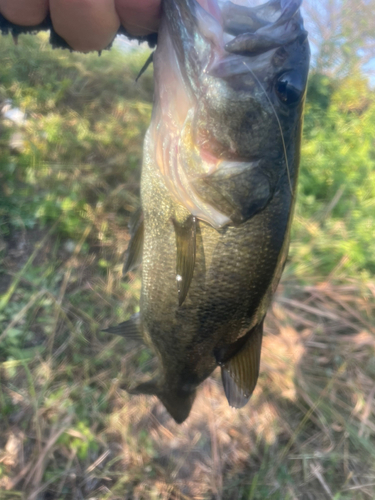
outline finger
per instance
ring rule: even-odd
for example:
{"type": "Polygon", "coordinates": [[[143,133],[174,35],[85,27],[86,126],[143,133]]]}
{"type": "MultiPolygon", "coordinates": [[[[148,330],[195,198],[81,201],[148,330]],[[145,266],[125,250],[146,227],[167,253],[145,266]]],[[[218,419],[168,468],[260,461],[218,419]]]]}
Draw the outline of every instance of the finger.
{"type": "Polygon", "coordinates": [[[52,22],[56,33],[62,37],[69,45],[73,49],[84,52],[95,50],[99,51],[107,47],[113,40],[120,26],[120,21],[114,5],[114,0],[50,0],[50,10],[52,22]]]}
{"type": "Polygon", "coordinates": [[[122,24],[124,26],[128,33],[137,36],[145,35],[157,31],[159,23],[160,11],[160,0],[116,0],[116,8],[122,24]]]}
{"type": "Polygon", "coordinates": [[[48,0],[0,0],[0,13],[9,21],[20,26],[35,26],[41,23],[46,18],[48,11],[48,0]]]}

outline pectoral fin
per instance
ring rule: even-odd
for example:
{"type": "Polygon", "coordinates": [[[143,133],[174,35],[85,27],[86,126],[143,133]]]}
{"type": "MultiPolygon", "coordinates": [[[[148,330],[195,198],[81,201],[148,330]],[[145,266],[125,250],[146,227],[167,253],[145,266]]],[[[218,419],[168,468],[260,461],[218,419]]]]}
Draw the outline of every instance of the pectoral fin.
{"type": "Polygon", "coordinates": [[[264,208],[272,197],[273,193],[273,188],[272,183],[275,181],[266,174],[267,170],[263,168],[260,161],[256,161],[252,163],[240,162],[231,162],[227,161],[222,163],[218,169],[213,173],[196,179],[193,183],[195,189],[202,198],[224,214],[230,217],[235,224],[239,224],[249,219],[264,208]]]}
{"type": "Polygon", "coordinates": [[[252,330],[246,342],[239,352],[238,352],[228,361],[221,367],[222,379],[224,389],[229,405],[235,408],[241,408],[247,403],[255,388],[258,378],[260,361],[263,326],[263,322],[252,330]]]}
{"type": "Polygon", "coordinates": [[[122,336],[131,340],[142,340],[140,325],[140,318],[139,313],[133,315],[130,319],[116,326],[108,328],[102,331],[122,336]]]}
{"type": "Polygon", "coordinates": [[[132,270],[137,267],[140,263],[142,259],[142,255],[144,235],[144,227],[143,214],[141,209],[138,209],[134,214],[131,220],[129,229],[131,237],[125,256],[125,262],[123,270],[123,274],[126,275],[127,272],[132,270]]]}
{"type": "Polygon", "coordinates": [[[176,271],[176,279],[179,305],[181,306],[185,299],[189,289],[193,275],[195,265],[196,249],[196,219],[194,216],[190,216],[182,223],[173,220],[175,230],[177,250],[176,271]]]}

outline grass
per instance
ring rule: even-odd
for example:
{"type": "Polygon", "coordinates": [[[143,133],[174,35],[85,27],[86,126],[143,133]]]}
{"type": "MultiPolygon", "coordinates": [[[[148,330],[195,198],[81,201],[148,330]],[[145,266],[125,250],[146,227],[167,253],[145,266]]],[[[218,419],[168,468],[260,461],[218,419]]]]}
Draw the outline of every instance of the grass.
{"type": "MultiPolygon", "coordinates": [[[[136,91],[130,84],[142,57],[131,55],[130,69],[123,73],[121,55],[114,53],[84,62],[83,57],[61,53],[40,55],[34,46],[26,55],[7,45],[6,53],[25,60],[15,69],[17,78],[5,82],[2,90],[22,107],[26,100],[33,113],[23,131],[26,145],[22,152],[8,154],[4,138],[0,169],[8,207],[1,203],[0,274],[0,499],[46,500],[75,499],[132,499],[327,500],[375,499],[375,282],[367,276],[349,277],[335,272],[317,279],[312,272],[296,278],[292,259],[267,317],[259,383],[249,404],[238,412],[227,405],[218,371],[202,385],[188,421],[178,427],[154,397],[129,396],[123,389],[131,378],[147,378],[156,366],[148,350],[101,330],[126,319],[137,310],[141,283],[136,273],[124,280],[122,276],[123,254],[128,242],[127,222],[137,203],[142,134],[150,116],[150,74],[136,91]],[[62,71],[75,85],[44,88],[36,71],[29,86],[23,84],[22,76],[30,58],[53,71],[62,71]],[[113,101],[98,76],[100,72],[111,72],[113,101]],[[68,130],[71,137],[81,130],[81,140],[59,141],[60,130],[68,130]],[[73,110],[80,105],[80,118],[73,110]],[[120,81],[128,82],[121,91],[120,81]]],[[[5,139],[11,133],[5,124],[5,139]]]]}
{"type": "Polygon", "coordinates": [[[29,254],[21,256],[26,263],[17,271],[20,256],[8,247],[4,263],[11,279],[4,294],[8,301],[2,311],[0,408],[2,422],[0,440],[0,498],[50,499],[77,498],[121,499],[126,498],[323,499],[373,499],[375,492],[375,415],[374,410],[375,284],[348,280],[344,283],[324,282],[302,286],[290,279],[282,282],[267,319],[259,384],[250,403],[243,410],[235,411],[228,407],[217,372],[203,384],[189,419],[181,427],[175,424],[158,401],[151,397],[130,397],[122,388],[131,377],[142,378],[155,367],[149,353],[120,338],[101,332],[102,328],[123,319],[137,307],[140,286],[137,276],[129,284],[121,279],[122,256],[116,250],[116,241],[104,271],[100,264],[102,251],[83,247],[92,226],[87,226],[74,250],[57,261],[56,252],[62,245],[52,229],[43,233],[44,245],[27,244],[28,232],[23,235],[29,254]],[[35,267],[30,266],[31,256],[35,267]]]}

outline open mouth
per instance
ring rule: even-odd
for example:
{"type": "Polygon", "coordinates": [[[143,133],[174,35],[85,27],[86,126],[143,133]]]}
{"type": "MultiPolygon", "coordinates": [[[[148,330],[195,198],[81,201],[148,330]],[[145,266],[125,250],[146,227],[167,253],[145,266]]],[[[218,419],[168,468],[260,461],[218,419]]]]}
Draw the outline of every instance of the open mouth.
{"type": "MultiPolygon", "coordinates": [[[[189,211],[192,215],[218,229],[234,222],[239,223],[263,208],[271,193],[267,176],[262,173],[263,163],[267,169],[270,151],[264,150],[261,130],[265,128],[268,114],[274,114],[274,110],[263,86],[256,75],[267,75],[268,81],[273,83],[275,69],[271,62],[278,49],[302,36],[307,37],[300,12],[301,0],[272,0],[258,5],[252,0],[234,2],[216,0],[165,0],[166,21],[155,57],[156,86],[158,105],[155,109],[150,133],[154,146],[156,163],[171,196],[189,211]],[[247,201],[246,184],[253,193],[252,201],[247,201]],[[259,158],[264,160],[261,166],[259,158]]],[[[280,80],[279,95],[287,95],[287,87],[289,80],[280,80]]],[[[272,119],[266,133],[279,133],[279,125],[272,119]]]]}

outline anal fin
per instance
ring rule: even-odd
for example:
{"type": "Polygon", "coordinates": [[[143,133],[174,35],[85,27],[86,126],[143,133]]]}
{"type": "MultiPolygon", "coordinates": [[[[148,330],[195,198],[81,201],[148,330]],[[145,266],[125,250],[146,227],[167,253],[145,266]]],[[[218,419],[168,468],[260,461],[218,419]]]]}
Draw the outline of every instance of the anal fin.
{"type": "Polygon", "coordinates": [[[258,379],[260,362],[263,327],[263,322],[250,331],[249,337],[242,348],[221,367],[222,381],[224,389],[229,405],[235,408],[242,408],[249,400],[255,388],[258,379]]]}
{"type": "Polygon", "coordinates": [[[108,328],[102,331],[125,337],[126,338],[132,340],[142,340],[140,328],[140,318],[139,313],[133,315],[130,319],[116,326],[108,328]]]}
{"type": "Polygon", "coordinates": [[[131,237],[128,247],[125,254],[125,262],[123,270],[124,275],[135,268],[139,265],[142,259],[142,255],[144,235],[144,223],[142,210],[138,209],[134,214],[130,222],[129,229],[131,237]]]}
{"type": "Polygon", "coordinates": [[[182,305],[187,295],[193,275],[195,265],[196,251],[196,218],[193,216],[189,216],[183,224],[173,219],[173,222],[175,230],[177,251],[176,268],[176,279],[179,305],[182,305]]]}

